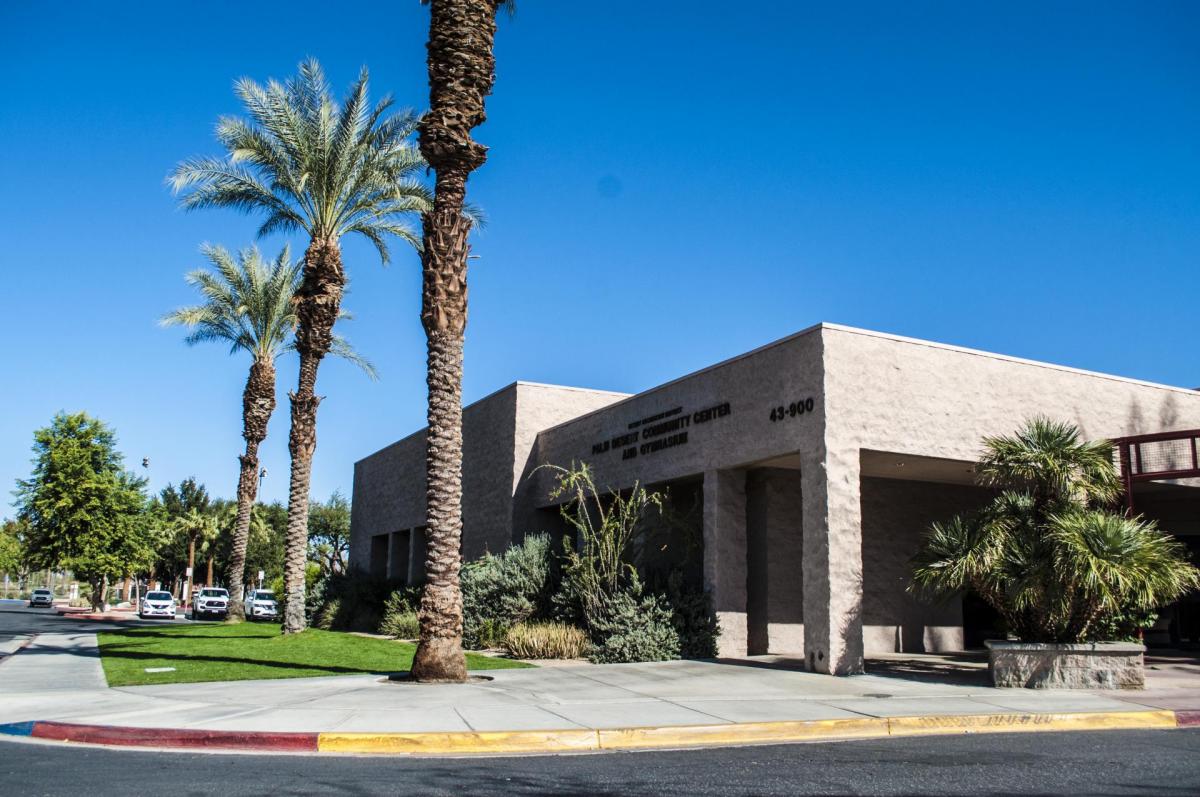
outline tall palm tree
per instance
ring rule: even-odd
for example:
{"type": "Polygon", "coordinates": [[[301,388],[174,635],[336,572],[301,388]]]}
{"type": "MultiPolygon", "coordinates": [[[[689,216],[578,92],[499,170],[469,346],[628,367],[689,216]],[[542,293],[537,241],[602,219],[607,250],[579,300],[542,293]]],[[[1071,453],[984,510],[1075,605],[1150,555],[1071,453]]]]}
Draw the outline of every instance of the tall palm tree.
{"type": "MultiPolygon", "coordinates": [[[[232,353],[244,352],[252,358],[243,394],[243,423],[244,453],[239,456],[240,469],[237,493],[237,507],[226,579],[230,594],[230,618],[244,619],[243,599],[245,562],[253,506],[259,485],[258,449],[267,436],[268,425],[276,405],[275,361],[283,351],[294,348],[296,316],[293,298],[301,283],[301,263],[292,261],[287,244],[273,261],[265,262],[257,247],[244,248],[236,258],[224,247],[205,245],[200,249],[215,270],[197,269],[185,277],[202,295],[204,304],[180,308],[162,317],[163,326],[185,326],[191,330],[185,341],[190,345],[208,341],[228,344],[232,353]]],[[[334,334],[330,351],[359,365],[372,379],[376,375],[372,365],[356,353],[344,339],[334,334]]]]}
{"type": "Polygon", "coordinates": [[[228,153],[224,158],[197,158],[180,163],[170,180],[185,209],[219,207],[264,214],[259,236],[282,231],[302,231],[309,236],[296,303],[296,346],[300,361],[298,387],[291,395],[290,474],[283,630],[288,634],[304,630],[304,577],[311,464],[316,444],[316,415],[321,398],[315,394],[318,367],[333,345],[333,326],[338,318],[346,277],[341,254],[341,237],[355,232],[373,242],[385,264],[390,259],[387,237],[394,235],[418,249],[421,242],[403,219],[430,206],[429,190],[418,179],[426,164],[409,139],[418,119],[408,111],[385,117],[393,102],[388,97],[372,106],[368,96],[368,73],[365,67],[340,104],[334,100],[320,65],[310,58],[300,65],[298,76],[282,84],[272,79],[266,86],[241,78],[234,88],[250,119],[226,117],[218,122],[217,137],[228,153]]]}
{"type": "Polygon", "coordinates": [[[423,283],[421,316],[427,339],[428,428],[426,445],[427,501],[427,537],[426,578],[419,614],[420,638],[410,673],[415,680],[434,682],[465,682],[467,678],[462,647],[462,599],[459,581],[462,522],[462,411],[461,396],[463,345],[467,314],[467,266],[471,217],[464,211],[467,177],[486,161],[487,148],[471,138],[471,130],[485,121],[485,99],[493,86],[495,61],[493,51],[497,12],[503,7],[512,8],[511,0],[427,0],[431,11],[427,61],[431,106],[420,122],[419,151],[436,174],[433,207],[424,212],[422,260],[423,283]]]}

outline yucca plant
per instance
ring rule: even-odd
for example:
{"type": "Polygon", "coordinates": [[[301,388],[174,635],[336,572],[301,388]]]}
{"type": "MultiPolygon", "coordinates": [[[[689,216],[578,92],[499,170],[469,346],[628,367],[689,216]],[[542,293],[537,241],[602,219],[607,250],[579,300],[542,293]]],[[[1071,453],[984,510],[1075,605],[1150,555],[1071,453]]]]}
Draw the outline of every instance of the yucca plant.
{"type": "MultiPolygon", "coordinates": [[[[259,485],[258,449],[266,437],[268,425],[276,405],[275,361],[284,351],[295,347],[296,312],[293,299],[300,285],[301,264],[291,260],[287,244],[273,261],[265,261],[257,247],[246,247],[236,256],[221,246],[205,245],[200,249],[213,268],[192,270],[185,278],[202,295],[202,304],[180,308],[162,317],[163,326],[184,326],[190,331],[184,341],[190,345],[211,341],[228,345],[231,353],[246,353],[252,358],[242,398],[244,451],[239,457],[240,466],[237,493],[237,510],[226,577],[230,596],[230,618],[244,619],[243,599],[245,566],[252,511],[259,485]]],[[[374,379],[375,369],[340,336],[332,336],[331,353],[349,359],[374,379]]]]}
{"type": "Polygon", "coordinates": [[[316,415],[321,398],[315,394],[318,367],[334,345],[333,328],[338,317],[346,278],[340,241],[347,234],[360,234],[372,242],[385,263],[391,258],[387,240],[392,235],[418,249],[421,242],[405,218],[430,208],[431,194],[419,178],[427,165],[410,140],[419,119],[409,111],[387,116],[392,103],[390,97],[371,105],[368,94],[368,74],[365,67],[340,104],[334,100],[320,64],[311,59],[300,64],[298,76],[283,84],[273,80],[263,86],[249,79],[238,80],[234,89],[250,118],[224,117],[217,126],[217,138],[226,150],[224,158],[199,158],[181,162],[170,179],[184,209],[229,208],[265,216],[258,234],[301,231],[310,239],[303,259],[302,278],[295,299],[297,323],[295,339],[300,361],[297,391],[291,394],[290,473],[284,593],[283,632],[295,633],[305,628],[304,578],[311,465],[316,443],[316,415]]]}
{"type": "Polygon", "coordinates": [[[1066,643],[1093,639],[1107,619],[1127,611],[1148,611],[1200,586],[1200,572],[1187,561],[1184,546],[1143,518],[1128,518],[1110,508],[1121,495],[1109,442],[1084,442],[1074,425],[1035,417],[1013,436],[985,438],[985,451],[978,468],[981,482],[1000,491],[983,510],[931,525],[914,560],[913,588],[946,597],[971,588],[999,613],[1008,629],[1022,641],[1066,643]]]}

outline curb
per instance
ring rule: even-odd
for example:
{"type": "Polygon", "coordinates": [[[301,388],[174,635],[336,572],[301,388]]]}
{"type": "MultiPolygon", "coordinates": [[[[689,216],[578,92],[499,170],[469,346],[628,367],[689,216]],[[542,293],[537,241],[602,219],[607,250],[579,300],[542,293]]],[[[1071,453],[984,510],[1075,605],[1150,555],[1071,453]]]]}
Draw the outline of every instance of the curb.
{"type": "Polygon", "coordinates": [[[1026,713],[859,718],[708,725],[526,731],[411,733],[323,733],[258,732],[101,726],[41,721],[0,724],[0,735],[123,747],[175,748],[261,752],[349,753],[385,755],[444,755],[587,752],[877,738],[934,735],[1135,729],[1166,729],[1200,727],[1200,711],[1149,710],[1145,711],[1036,714],[1026,713]]]}

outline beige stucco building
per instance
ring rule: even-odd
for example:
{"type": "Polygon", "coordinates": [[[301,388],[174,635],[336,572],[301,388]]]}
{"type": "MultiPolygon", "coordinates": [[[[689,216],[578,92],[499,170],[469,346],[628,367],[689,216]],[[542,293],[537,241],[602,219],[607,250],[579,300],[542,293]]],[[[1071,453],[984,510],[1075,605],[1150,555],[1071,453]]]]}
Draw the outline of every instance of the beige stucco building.
{"type": "MultiPolygon", "coordinates": [[[[843,674],[861,670],[864,655],[883,652],[959,650],[972,627],[961,601],[940,605],[925,604],[908,593],[908,561],[928,523],[980,505],[988,494],[974,483],[973,467],[983,436],[1010,433],[1036,413],[1074,422],[1089,439],[1107,438],[1200,427],[1200,392],[824,323],[636,395],[518,382],[464,408],[464,557],[502,549],[528,532],[562,530],[549,496],[552,474],[538,465],[587,461],[600,485],[621,490],[637,482],[668,489],[678,506],[694,504],[698,539],[697,572],[720,617],[722,656],[772,652],[803,657],[811,670],[843,674]]],[[[354,476],[351,565],[378,574],[416,582],[423,566],[424,438],[420,431],[357,462],[354,476]]],[[[1139,507],[1188,540],[1200,532],[1192,486],[1139,484],[1139,507]]]]}

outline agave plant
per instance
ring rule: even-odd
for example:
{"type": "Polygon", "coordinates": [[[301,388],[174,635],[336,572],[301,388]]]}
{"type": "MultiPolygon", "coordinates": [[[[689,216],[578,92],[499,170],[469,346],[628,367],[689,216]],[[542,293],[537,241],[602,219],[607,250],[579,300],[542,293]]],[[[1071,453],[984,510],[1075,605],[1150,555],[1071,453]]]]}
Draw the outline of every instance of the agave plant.
{"type": "Polygon", "coordinates": [[[1200,572],[1186,560],[1186,547],[1142,517],[1126,517],[1110,509],[1121,493],[1109,442],[1083,442],[1076,426],[1036,417],[1013,436],[987,438],[978,470],[981,482],[1000,491],[983,510],[931,525],[914,560],[913,588],[946,597],[971,588],[998,612],[1010,631],[1024,641],[1065,643],[1094,639],[1099,629],[1112,625],[1106,621],[1124,612],[1152,610],[1200,586],[1200,572]]]}

